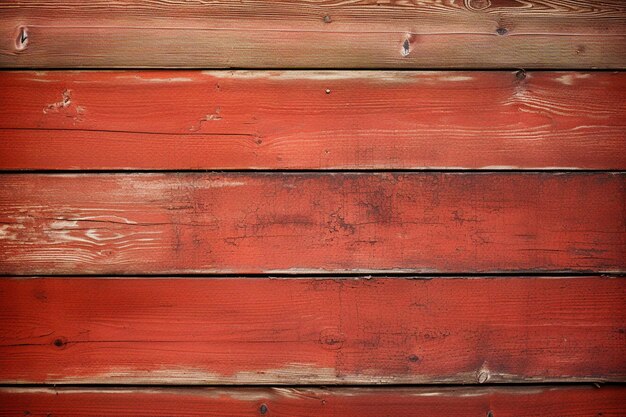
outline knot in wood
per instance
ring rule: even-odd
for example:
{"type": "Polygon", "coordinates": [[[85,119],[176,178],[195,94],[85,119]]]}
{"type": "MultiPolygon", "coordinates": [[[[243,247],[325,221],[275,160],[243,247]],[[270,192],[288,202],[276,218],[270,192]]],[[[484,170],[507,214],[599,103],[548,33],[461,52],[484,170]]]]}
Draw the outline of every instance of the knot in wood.
{"type": "Polygon", "coordinates": [[[491,5],[491,1],[489,0],[465,0],[465,5],[467,9],[475,11],[479,11],[484,10],[490,7],[491,5]]]}
{"type": "Polygon", "coordinates": [[[336,350],[341,349],[345,340],[345,336],[336,328],[326,328],[321,331],[319,340],[323,348],[327,350],[336,350]]]}

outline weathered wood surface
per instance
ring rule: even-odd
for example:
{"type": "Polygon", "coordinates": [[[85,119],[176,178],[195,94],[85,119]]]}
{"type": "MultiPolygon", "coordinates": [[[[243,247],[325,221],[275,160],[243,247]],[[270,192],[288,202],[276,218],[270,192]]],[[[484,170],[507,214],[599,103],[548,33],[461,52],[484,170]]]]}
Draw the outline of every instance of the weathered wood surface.
{"type": "Polygon", "coordinates": [[[55,1],[34,1],[4,0],[0,6],[0,66],[52,68],[71,67],[229,67],[274,68],[302,67],[315,68],[471,68],[501,67],[516,68],[626,68],[626,4],[621,0],[484,0],[407,2],[275,0],[254,0],[243,3],[224,0],[211,2],[122,0],[114,2],[69,0],[55,1]]]}
{"type": "Polygon", "coordinates": [[[235,173],[97,174],[5,174],[0,185],[0,274],[49,274],[284,273],[357,272],[479,273],[484,272],[626,272],[626,181],[623,173],[347,173],[337,174],[235,173]]]}
{"type": "Polygon", "coordinates": [[[501,417],[586,417],[590,416],[619,417],[626,414],[626,390],[621,387],[539,387],[478,389],[474,388],[401,388],[361,389],[339,388],[316,389],[306,388],[286,388],[194,389],[190,388],[172,389],[122,388],[114,389],[92,388],[59,388],[53,389],[31,388],[0,388],[0,416],[130,416],[190,416],[258,417],[262,415],[280,417],[370,417],[391,416],[414,417],[475,417],[491,415],[501,417]]]}
{"type": "Polygon", "coordinates": [[[587,277],[567,278],[522,277],[409,279],[405,278],[102,278],[55,278],[5,279],[0,281],[0,383],[205,384],[476,383],[626,380],[626,278],[587,277]]]}
{"type": "Polygon", "coordinates": [[[0,170],[46,169],[83,170],[98,169],[412,169],[434,168],[439,169],[626,169],[626,73],[541,72],[343,72],[339,71],[291,72],[238,71],[230,72],[30,72],[0,72],[0,170]]]}

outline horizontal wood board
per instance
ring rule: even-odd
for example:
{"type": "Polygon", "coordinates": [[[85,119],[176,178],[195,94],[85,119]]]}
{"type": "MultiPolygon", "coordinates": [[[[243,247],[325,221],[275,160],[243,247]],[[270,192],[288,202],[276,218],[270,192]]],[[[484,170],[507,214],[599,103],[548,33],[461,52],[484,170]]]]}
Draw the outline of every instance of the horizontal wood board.
{"type": "Polygon", "coordinates": [[[568,169],[624,170],[626,163],[626,73],[554,72],[490,72],[308,71],[155,71],[107,72],[29,71],[0,73],[0,170],[45,170],[316,169],[568,169]]]}
{"type": "Polygon", "coordinates": [[[349,417],[353,416],[368,417],[394,416],[419,417],[426,415],[433,417],[471,417],[491,415],[502,417],[586,417],[591,416],[616,417],[626,415],[625,388],[613,387],[594,388],[590,387],[521,387],[516,389],[494,388],[483,389],[467,388],[444,389],[422,388],[375,389],[312,389],[308,388],[252,389],[148,389],[144,388],[128,389],[65,388],[41,389],[0,388],[0,416],[103,416],[190,416],[256,417],[265,415],[271,417],[349,417]]]}
{"type": "Polygon", "coordinates": [[[619,173],[427,173],[295,173],[55,174],[5,174],[0,185],[0,274],[17,275],[216,273],[340,273],[403,272],[414,273],[579,272],[626,272],[626,175],[619,173]]]}
{"type": "Polygon", "coordinates": [[[31,68],[105,67],[287,68],[626,68],[626,4],[621,0],[488,0],[398,2],[360,1],[254,0],[243,3],[221,0],[212,2],[123,0],[114,2],[69,0],[55,1],[33,1],[5,0],[0,6],[0,66],[31,68]]]}
{"type": "Polygon", "coordinates": [[[0,383],[197,384],[378,384],[550,382],[577,381],[624,381],[626,377],[626,278],[588,277],[561,278],[539,277],[447,278],[422,279],[398,278],[94,278],[49,278],[0,279],[0,383]]]}

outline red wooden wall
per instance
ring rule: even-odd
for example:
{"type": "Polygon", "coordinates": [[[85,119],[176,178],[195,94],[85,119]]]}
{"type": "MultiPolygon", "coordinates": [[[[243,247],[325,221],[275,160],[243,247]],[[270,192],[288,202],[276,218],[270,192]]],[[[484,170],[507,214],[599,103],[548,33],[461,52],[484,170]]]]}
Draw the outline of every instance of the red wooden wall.
{"type": "Polygon", "coordinates": [[[307,0],[183,1],[5,1],[0,9],[0,416],[178,415],[185,416],[523,416],[626,416],[626,133],[626,3],[620,0],[311,1],[307,0]]]}

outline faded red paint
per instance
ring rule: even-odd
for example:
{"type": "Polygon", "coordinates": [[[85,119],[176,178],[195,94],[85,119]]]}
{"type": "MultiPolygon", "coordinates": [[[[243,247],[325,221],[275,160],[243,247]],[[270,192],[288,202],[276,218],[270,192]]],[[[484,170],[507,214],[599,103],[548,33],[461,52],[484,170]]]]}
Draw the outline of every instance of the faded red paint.
{"type": "Polygon", "coordinates": [[[292,72],[288,71],[266,72],[129,71],[123,72],[6,72],[0,74],[0,127],[3,139],[0,148],[0,170],[15,169],[172,169],[425,169],[530,169],[626,169],[626,73],[535,72],[292,72]]]}
{"type": "Polygon", "coordinates": [[[163,174],[5,175],[0,186],[0,272],[7,274],[92,274],[240,273],[399,272],[440,272],[444,273],[572,271],[626,272],[626,216],[626,184],[623,173],[533,173],[289,174],[199,174],[163,174]]]}
{"type": "Polygon", "coordinates": [[[560,417],[566,415],[572,417],[600,416],[607,417],[618,417],[626,414],[625,390],[621,387],[540,387],[531,387],[478,389],[474,388],[435,389],[431,388],[401,388],[355,389],[337,388],[315,389],[298,388],[262,389],[238,388],[226,389],[138,389],[128,388],[114,389],[22,389],[0,388],[0,413],[8,415],[75,415],[79,409],[81,416],[139,416],[200,416],[257,417],[265,415],[279,417],[373,417],[388,416],[421,417],[425,416],[436,417],[485,416],[512,417],[560,417]]]}
{"type": "Polygon", "coordinates": [[[214,384],[461,383],[604,380],[623,381],[626,377],[626,307],[626,279],[594,277],[562,278],[525,277],[515,278],[437,278],[432,280],[399,278],[349,279],[298,278],[290,279],[245,278],[121,279],[79,278],[0,279],[0,383],[214,384]]]}

